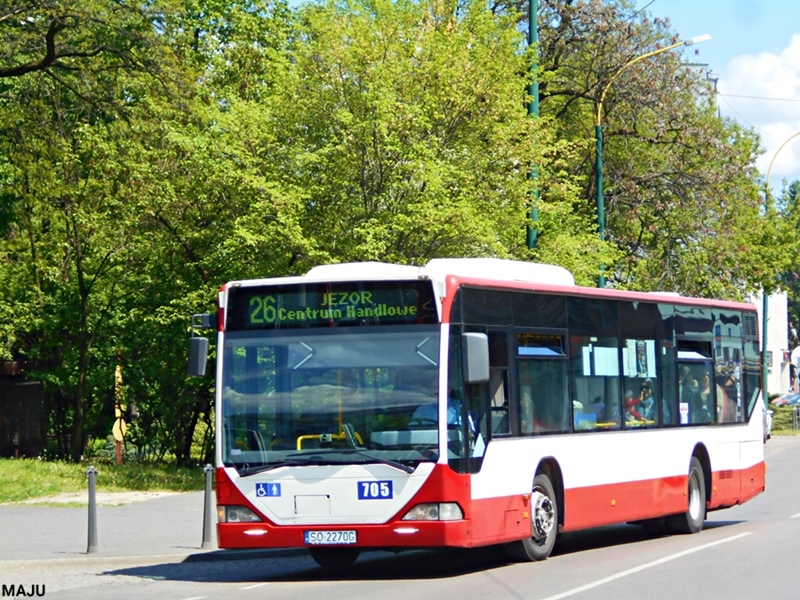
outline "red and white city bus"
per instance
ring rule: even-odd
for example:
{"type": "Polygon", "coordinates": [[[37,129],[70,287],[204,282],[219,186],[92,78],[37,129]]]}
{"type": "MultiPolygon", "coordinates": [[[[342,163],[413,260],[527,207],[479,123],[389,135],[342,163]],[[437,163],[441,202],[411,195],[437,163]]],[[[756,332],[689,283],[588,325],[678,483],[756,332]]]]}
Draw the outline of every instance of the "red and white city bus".
{"type": "MultiPolygon", "coordinates": [[[[738,505],[763,491],[765,479],[757,315],[751,304],[575,286],[572,275],[561,267],[495,259],[436,259],[421,267],[374,263],[342,264],[316,267],[303,276],[230,282],[220,290],[218,315],[194,315],[194,325],[216,326],[216,491],[218,507],[218,543],[221,548],[306,548],[323,567],[353,563],[361,550],[502,545],[512,559],[543,560],[551,553],[557,533],[629,521],[669,532],[700,532],[708,511],[738,505]]],[[[208,340],[195,336],[190,343],[190,374],[203,373],[208,340]]]]}

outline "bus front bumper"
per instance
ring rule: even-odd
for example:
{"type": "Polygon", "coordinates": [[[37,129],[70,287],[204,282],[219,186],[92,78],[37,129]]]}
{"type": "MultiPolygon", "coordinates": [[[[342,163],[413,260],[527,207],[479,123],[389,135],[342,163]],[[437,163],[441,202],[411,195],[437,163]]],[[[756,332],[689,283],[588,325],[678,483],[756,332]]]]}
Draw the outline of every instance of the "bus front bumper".
{"type": "Polygon", "coordinates": [[[400,548],[453,547],[471,547],[471,530],[469,520],[451,521],[399,521],[378,525],[328,525],[278,526],[266,523],[217,523],[218,547],[224,549],[287,548],[310,547],[400,548]]]}

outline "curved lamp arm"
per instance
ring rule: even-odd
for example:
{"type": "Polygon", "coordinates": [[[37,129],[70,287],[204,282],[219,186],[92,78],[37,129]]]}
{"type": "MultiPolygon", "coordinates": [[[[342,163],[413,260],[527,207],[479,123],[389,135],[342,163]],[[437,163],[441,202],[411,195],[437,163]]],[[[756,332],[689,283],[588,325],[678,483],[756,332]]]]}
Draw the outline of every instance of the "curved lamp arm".
{"type": "Polygon", "coordinates": [[[769,198],[769,184],[771,172],[777,156],[784,147],[792,140],[796,137],[800,136],[800,130],[794,134],[784,141],[774,154],[769,166],[765,183],[765,190],[768,201],[769,198]]]}
{"type": "Polygon", "coordinates": [[[621,73],[630,66],[646,59],[682,46],[689,46],[712,39],[709,34],[704,34],[687,40],[682,40],[674,44],[643,54],[632,59],[617,70],[604,87],[600,96],[597,108],[595,126],[601,126],[601,115],[603,102],[606,95],[611,86],[621,73]]]}
{"type": "MultiPolygon", "coordinates": [[[[623,70],[632,65],[646,59],[682,46],[689,46],[711,39],[710,35],[704,34],[687,40],[683,40],[677,43],[637,56],[626,63],[616,71],[603,88],[598,102],[595,122],[596,162],[595,168],[596,174],[596,197],[598,234],[601,241],[605,239],[605,216],[603,184],[603,162],[602,158],[603,150],[602,107],[604,99],[611,86],[623,70]]],[[[605,287],[604,265],[600,265],[600,274],[597,287],[605,287]]]]}

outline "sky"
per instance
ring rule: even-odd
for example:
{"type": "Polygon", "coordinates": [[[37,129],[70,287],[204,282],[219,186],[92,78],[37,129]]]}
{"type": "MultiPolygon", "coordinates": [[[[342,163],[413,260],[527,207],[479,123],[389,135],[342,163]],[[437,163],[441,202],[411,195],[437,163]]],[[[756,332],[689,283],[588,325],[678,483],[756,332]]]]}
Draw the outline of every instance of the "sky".
{"type": "Polygon", "coordinates": [[[684,55],[688,60],[707,65],[709,77],[716,78],[718,106],[721,114],[755,130],[760,136],[764,151],[756,165],[764,178],[770,173],[770,192],[777,195],[783,187],[783,181],[800,179],[800,2],[796,0],[637,0],[637,7],[646,10],[653,17],[669,18],[672,29],[683,39],[710,33],[712,39],[685,50],[684,55]]]}

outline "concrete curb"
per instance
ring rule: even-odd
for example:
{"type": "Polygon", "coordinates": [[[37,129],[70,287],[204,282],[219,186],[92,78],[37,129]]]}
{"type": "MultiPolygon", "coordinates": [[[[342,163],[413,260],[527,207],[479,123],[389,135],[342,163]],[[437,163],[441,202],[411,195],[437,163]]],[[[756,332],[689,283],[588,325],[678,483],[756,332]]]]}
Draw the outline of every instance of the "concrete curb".
{"type": "Polygon", "coordinates": [[[8,560],[0,561],[0,572],[17,570],[33,566],[40,568],[45,567],[94,567],[100,565],[105,565],[117,567],[124,566],[140,566],[160,564],[171,564],[211,562],[226,562],[262,559],[266,560],[282,558],[301,557],[307,554],[307,548],[291,548],[289,549],[224,550],[216,550],[186,554],[141,555],[121,556],[106,556],[95,554],[84,554],[80,556],[67,558],[8,560]]]}

